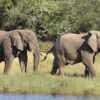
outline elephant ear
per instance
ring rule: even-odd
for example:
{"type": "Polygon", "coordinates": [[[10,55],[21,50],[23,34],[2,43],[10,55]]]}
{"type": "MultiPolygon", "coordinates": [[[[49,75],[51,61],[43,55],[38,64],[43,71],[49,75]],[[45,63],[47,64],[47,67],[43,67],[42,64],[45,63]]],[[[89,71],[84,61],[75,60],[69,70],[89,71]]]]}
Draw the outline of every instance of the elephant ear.
{"type": "Polygon", "coordinates": [[[19,50],[23,51],[24,50],[24,46],[20,35],[18,32],[14,32],[10,35],[13,46],[14,46],[19,50]]]}
{"type": "Polygon", "coordinates": [[[90,36],[88,40],[88,44],[93,51],[96,52],[97,50],[97,36],[94,34],[88,33],[90,36]]]}

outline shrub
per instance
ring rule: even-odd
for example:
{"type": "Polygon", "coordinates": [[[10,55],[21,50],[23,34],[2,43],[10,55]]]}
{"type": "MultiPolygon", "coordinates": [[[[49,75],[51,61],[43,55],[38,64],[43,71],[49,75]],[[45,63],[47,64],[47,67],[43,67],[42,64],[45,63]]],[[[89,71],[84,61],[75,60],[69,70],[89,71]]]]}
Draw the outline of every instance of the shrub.
{"type": "Polygon", "coordinates": [[[99,28],[100,24],[100,0],[10,0],[6,1],[0,0],[0,28],[6,30],[20,29],[27,28],[33,30],[37,35],[39,39],[44,41],[49,40],[50,40],[54,41],[59,34],[64,33],[72,32],[75,33],[79,33],[86,32],[93,29],[100,30],[99,28]]]}

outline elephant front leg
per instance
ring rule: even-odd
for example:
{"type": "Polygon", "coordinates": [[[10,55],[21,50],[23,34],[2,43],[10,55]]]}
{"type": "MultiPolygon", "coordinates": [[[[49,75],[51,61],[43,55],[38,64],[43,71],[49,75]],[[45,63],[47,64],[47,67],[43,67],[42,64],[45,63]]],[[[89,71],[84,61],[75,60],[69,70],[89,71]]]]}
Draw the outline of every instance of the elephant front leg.
{"type": "Polygon", "coordinates": [[[12,55],[11,57],[7,57],[5,60],[5,65],[4,70],[4,74],[8,74],[10,68],[12,64],[14,58],[13,57],[12,55]]]}
{"type": "Polygon", "coordinates": [[[21,72],[24,73],[27,71],[27,51],[22,52],[19,56],[19,61],[21,72]]]}
{"type": "MultiPolygon", "coordinates": [[[[85,77],[89,77],[90,75],[90,73],[87,65],[85,68],[85,77]]],[[[95,54],[93,57],[93,65],[95,61],[95,54]]]]}
{"type": "Polygon", "coordinates": [[[84,63],[85,66],[88,66],[89,71],[91,74],[91,76],[92,78],[96,76],[96,74],[93,64],[88,64],[84,63]]]}
{"type": "Polygon", "coordinates": [[[85,68],[85,77],[89,77],[89,71],[87,65],[85,68]]]}
{"type": "Polygon", "coordinates": [[[87,67],[89,72],[90,72],[91,76],[91,77],[95,77],[96,75],[96,74],[93,63],[93,59],[94,55],[91,53],[85,52],[85,50],[82,54],[82,58],[83,64],[87,67]]]}

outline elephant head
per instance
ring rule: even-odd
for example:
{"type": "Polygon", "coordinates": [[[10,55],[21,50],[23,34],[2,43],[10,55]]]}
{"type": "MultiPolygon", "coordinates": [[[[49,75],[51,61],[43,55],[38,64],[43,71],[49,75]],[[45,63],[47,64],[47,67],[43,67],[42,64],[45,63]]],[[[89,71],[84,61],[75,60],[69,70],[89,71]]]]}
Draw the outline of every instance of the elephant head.
{"type": "Polygon", "coordinates": [[[93,31],[89,31],[88,33],[90,36],[88,40],[88,44],[94,52],[96,52],[100,51],[100,32],[92,30],[93,31]]]}
{"type": "Polygon", "coordinates": [[[23,52],[27,50],[31,51],[33,53],[34,59],[33,64],[34,62],[34,71],[37,71],[39,59],[40,53],[39,45],[37,39],[35,35],[32,31],[28,30],[16,30],[8,32],[10,33],[9,37],[10,37],[12,44],[15,48],[17,48],[18,51],[23,52]]]}
{"type": "Polygon", "coordinates": [[[24,49],[24,44],[19,33],[16,31],[13,33],[13,31],[11,35],[10,33],[10,37],[13,45],[14,46],[19,50],[23,51],[24,49]]]}

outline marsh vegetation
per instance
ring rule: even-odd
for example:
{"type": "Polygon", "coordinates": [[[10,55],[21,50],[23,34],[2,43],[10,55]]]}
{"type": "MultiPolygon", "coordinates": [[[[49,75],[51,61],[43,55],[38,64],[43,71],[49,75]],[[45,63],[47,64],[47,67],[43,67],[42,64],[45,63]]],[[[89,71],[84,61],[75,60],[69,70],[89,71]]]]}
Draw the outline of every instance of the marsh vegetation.
{"type": "MultiPolygon", "coordinates": [[[[53,56],[52,54],[49,54],[47,59],[46,59],[44,63],[42,60],[45,54],[45,52],[42,52],[43,56],[40,57],[40,60],[38,69],[38,73],[34,73],[33,70],[33,57],[31,53],[29,51],[28,53],[28,62],[27,73],[25,74],[21,74],[20,69],[19,63],[17,58],[15,59],[8,75],[3,75],[4,63],[0,63],[0,91],[3,92],[28,93],[44,93],[48,94],[49,93],[53,93],[65,95],[67,94],[76,95],[100,95],[100,65],[100,57],[99,55],[97,56],[96,57],[95,67],[97,75],[95,79],[91,79],[91,77],[87,78],[84,78],[84,65],[81,63],[78,64],[65,66],[64,70],[65,74],[64,78],[57,75],[53,75],[55,76],[50,75],[50,72],[52,68],[53,56]]],[[[52,43],[51,44],[52,46],[52,43]]]]}

